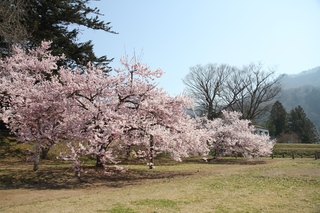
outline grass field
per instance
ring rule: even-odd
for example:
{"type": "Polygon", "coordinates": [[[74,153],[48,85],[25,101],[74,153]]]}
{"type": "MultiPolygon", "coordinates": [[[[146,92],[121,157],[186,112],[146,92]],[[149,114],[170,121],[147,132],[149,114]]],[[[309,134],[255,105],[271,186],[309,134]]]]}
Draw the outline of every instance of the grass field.
{"type": "Polygon", "coordinates": [[[146,165],[123,165],[128,171],[108,176],[104,175],[103,171],[90,166],[85,168],[88,173],[83,173],[81,180],[75,178],[67,163],[48,161],[42,163],[38,172],[32,172],[32,163],[0,160],[0,212],[107,212],[114,213],[123,212],[127,213],[140,212],[256,212],[320,212],[320,160],[315,160],[311,158],[286,159],[264,159],[247,161],[242,159],[224,158],[205,163],[198,159],[191,159],[184,163],[171,164],[158,166],[153,170],[149,170],[146,165]]]}
{"type": "Polygon", "coordinates": [[[186,159],[183,163],[172,162],[168,158],[156,159],[156,168],[150,171],[145,164],[130,161],[122,167],[127,168],[125,173],[115,172],[111,175],[106,175],[103,170],[93,167],[94,163],[89,160],[80,179],[76,178],[74,174],[70,169],[70,163],[54,160],[63,147],[56,147],[50,151],[49,160],[41,161],[38,172],[32,172],[33,163],[25,161],[29,155],[27,149],[32,149],[32,146],[16,142],[14,138],[7,135],[0,137],[0,212],[108,212],[112,213],[165,212],[250,212],[309,212],[313,213],[320,212],[320,160],[314,160],[314,153],[320,150],[320,144],[276,144],[274,151],[275,158],[247,160],[239,158],[223,158],[206,163],[199,158],[186,159]],[[292,153],[296,155],[295,159],[291,159],[292,153]]]}
{"type": "Polygon", "coordinates": [[[292,157],[292,155],[295,157],[309,157],[314,158],[316,152],[320,153],[320,144],[306,144],[298,143],[294,144],[290,143],[276,143],[273,150],[274,157],[292,157]]]}

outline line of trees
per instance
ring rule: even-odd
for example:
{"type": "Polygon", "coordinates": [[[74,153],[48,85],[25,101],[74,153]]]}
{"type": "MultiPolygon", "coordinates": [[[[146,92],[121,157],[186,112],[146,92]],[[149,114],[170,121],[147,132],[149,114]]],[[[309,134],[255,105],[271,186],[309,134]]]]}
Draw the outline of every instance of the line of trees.
{"type": "Polygon", "coordinates": [[[150,168],[154,167],[153,160],[157,153],[162,152],[169,153],[172,158],[176,160],[193,155],[206,155],[211,151],[215,152],[216,156],[225,155],[242,155],[246,157],[267,156],[271,154],[274,142],[268,140],[267,136],[253,135],[253,127],[248,125],[250,120],[240,120],[240,114],[222,111],[222,118],[211,120],[202,117],[194,119],[185,114],[186,109],[191,107],[192,101],[184,96],[178,96],[172,97],[156,85],[155,79],[162,76],[162,70],[152,70],[143,64],[123,58],[121,62],[125,69],[116,69],[111,73],[106,73],[89,63],[86,69],[74,70],[69,67],[63,66],[58,68],[57,64],[61,57],[51,55],[49,42],[43,42],[41,46],[33,50],[25,51],[20,48],[15,48],[12,56],[0,61],[0,94],[6,94],[1,97],[4,107],[0,111],[0,119],[4,120],[7,125],[20,142],[35,144],[34,159],[34,170],[38,169],[40,153],[45,156],[53,146],[62,143],[66,144],[69,149],[66,153],[61,153],[60,158],[73,161],[73,169],[79,174],[82,170],[80,158],[84,156],[91,156],[97,158],[97,166],[103,166],[107,169],[109,164],[115,164],[120,160],[119,156],[127,155],[128,151],[137,157],[149,160],[148,164],[150,168]],[[51,70],[57,70],[54,75],[51,70]]]}
{"type": "Polygon", "coordinates": [[[115,164],[120,160],[118,156],[131,154],[140,158],[148,159],[149,168],[153,168],[153,159],[158,152],[167,152],[175,160],[192,155],[206,155],[211,151],[217,156],[221,155],[266,156],[271,153],[274,141],[267,142],[267,137],[254,135],[252,127],[248,126],[249,120],[240,120],[240,116],[250,119],[260,114],[255,105],[248,108],[247,101],[262,103],[268,102],[268,95],[259,96],[265,91],[260,85],[266,85],[269,74],[251,64],[242,71],[224,66],[218,71],[220,80],[214,85],[218,90],[212,101],[200,104],[198,110],[207,110],[208,117],[192,119],[185,114],[186,109],[191,107],[192,102],[188,97],[182,96],[172,97],[156,86],[154,79],[162,76],[162,70],[152,70],[146,65],[130,60],[126,57],[120,60],[125,69],[116,69],[112,71],[108,65],[110,61],[106,56],[98,57],[94,54],[91,42],[78,43],[80,26],[112,33],[110,24],[99,20],[99,9],[87,7],[89,0],[52,1],[25,0],[2,0],[0,4],[0,117],[19,141],[34,144],[34,170],[38,169],[40,157],[45,158],[52,147],[60,143],[67,145],[69,149],[66,153],[61,153],[61,159],[72,160],[74,169],[79,176],[81,169],[81,156],[91,156],[97,158],[97,165],[107,168],[107,164],[115,164]],[[237,78],[251,69],[255,69],[255,75],[248,75],[246,79],[237,78]],[[229,102],[228,107],[221,107],[215,98],[229,102]],[[242,109],[240,114],[229,112],[237,107],[242,109]],[[219,84],[226,83],[229,93],[219,84]],[[250,88],[249,83],[255,82],[256,86],[250,88]],[[238,97],[243,97],[241,104],[238,97]],[[226,73],[222,70],[232,70],[226,73]],[[251,98],[247,95],[252,93],[251,98]]]}
{"type": "Polygon", "coordinates": [[[197,115],[206,116],[208,120],[213,120],[221,116],[223,110],[236,111],[242,114],[241,118],[250,120],[255,123],[258,120],[267,120],[265,125],[269,130],[271,135],[278,139],[279,142],[290,142],[315,143],[319,142],[319,135],[314,125],[307,117],[301,106],[295,107],[288,114],[279,101],[273,102],[281,92],[281,77],[275,77],[275,70],[265,70],[261,64],[250,64],[240,69],[224,64],[208,64],[204,66],[198,65],[190,68],[190,71],[183,80],[186,87],[187,94],[195,100],[195,111],[197,115]],[[269,119],[263,118],[270,113],[269,119]]]}
{"type": "Polygon", "coordinates": [[[272,136],[276,137],[279,142],[292,143],[296,142],[303,143],[319,143],[319,135],[316,128],[307,116],[303,109],[300,105],[292,109],[287,113],[281,102],[277,101],[273,105],[269,118],[267,121],[267,125],[269,129],[272,136]]]}

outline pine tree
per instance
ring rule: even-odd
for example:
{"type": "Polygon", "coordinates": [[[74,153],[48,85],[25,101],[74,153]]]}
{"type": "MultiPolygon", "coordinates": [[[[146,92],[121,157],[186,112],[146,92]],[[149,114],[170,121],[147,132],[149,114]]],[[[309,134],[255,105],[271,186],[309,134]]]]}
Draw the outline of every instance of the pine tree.
{"type": "Polygon", "coordinates": [[[281,103],[282,102],[276,101],[273,105],[271,111],[268,122],[268,127],[271,135],[275,136],[276,137],[278,136],[285,131],[286,127],[287,112],[286,111],[281,103]]]}
{"type": "Polygon", "coordinates": [[[299,106],[291,110],[289,114],[288,125],[289,131],[296,133],[299,137],[300,141],[303,143],[315,143],[319,141],[319,136],[315,127],[313,123],[307,118],[306,114],[301,106],[299,104],[299,106]]]}
{"type": "MultiPolygon", "coordinates": [[[[52,40],[51,50],[53,55],[61,55],[65,53],[67,60],[63,63],[71,67],[88,64],[86,63],[90,61],[107,69],[108,69],[108,65],[112,59],[109,59],[105,56],[99,57],[94,54],[93,49],[93,45],[91,41],[83,42],[84,43],[78,42],[80,30],[80,26],[95,30],[101,30],[110,33],[116,33],[111,30],[110,22],[101,21],[99,18],[102,14],[100,14],[99,9],[87,6],[90,0],[7,0],[3,0],[2,6],[8,8],[3,8],[3,12],[10,8],[13,11],[18,11],[13,9],[19,6],[19,12],[24,15],[17,16],[15,22],[19,22],[21,25],[30,35],[27,39],[26,44],[26,49],[38,47],[42,40],[52,40]]],[[[0,51],[3,57],[10,55],[10,47],[13,39],[9,40],[10,36],[0,31],[0,51]]],[[[0,14],[0,24],[2,24],[6,21],[6,17],[0,14]]],[[[21,41],[15,40],[15,43],[20,44],[21,41]]],[[[12,25],[13,30],[16,27],[12,25]]]]}

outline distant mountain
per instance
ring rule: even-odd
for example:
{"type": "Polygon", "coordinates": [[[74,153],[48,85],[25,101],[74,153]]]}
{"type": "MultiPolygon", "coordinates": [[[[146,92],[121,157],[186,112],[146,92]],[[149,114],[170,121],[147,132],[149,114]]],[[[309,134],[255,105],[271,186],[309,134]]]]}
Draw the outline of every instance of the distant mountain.
{"type": "Polygon", "coordinates": [[[320,66],[315,68],[305,71],[295,75],[290,75],[284,74],[281,80],[282,86],[282,91],[278,99],[282,103],[288,113],[289,111],[299,105],[303,108],[308,117],[313,123],[316,127],[319,133],[320,131],[320,66]]]}
{"type": "Polygon", "coordinates": [[[298,74],[290,75],[284,74],[281,80],[282,82],[283,89],[298,88],[304,86],[311,86],[320,87],[320,66],[319,66],[312,69],[305,71],[302,72],[298,74]]]}

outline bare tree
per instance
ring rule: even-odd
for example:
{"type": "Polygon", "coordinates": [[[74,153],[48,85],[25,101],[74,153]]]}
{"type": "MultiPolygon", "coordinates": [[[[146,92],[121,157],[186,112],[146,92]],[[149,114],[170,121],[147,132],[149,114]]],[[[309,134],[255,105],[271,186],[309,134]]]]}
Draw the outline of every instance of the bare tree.
{"type": "Polygon", "coordinates": [[[10,55],[12,50],[12,45],[21,45],[25,42],[28,37],[27,29],[22,25],[22,23],[26,14],[26,9],[25,0],[0,0],[0,34],[1,40],[5,41],[1,45],[6,45],[6,52],[0,53],[4,56],[10,55]]]}
{"type": "Polygon", "coordinates": [[[241,93],[238,99],[235,103],[231,108],[232,110],[239,111],[243,114],[242,117],[251,120],[263,116],[266,112],[270,111],[273,104],[272,100],[274,100],[281,91],[281,87],[280,82],[281,78],[274,78],[275,73],[275,69],[264,70],[261,63],[256,64],[252,63],[243,67],[243,76],[241,77],[245,82],[246,87],[241,93]]]}
{"type": "MultiPolygon", "coordinates": [[[[232,105],[235,100],[235,95],[231,95],[231,93],[237,94],[239,91],[230,91],[228,87],[233,82],[229,82],[230,76],[236,72],[236,68],[230,66],[225,64],[218,65],[216,64],[208,64],[205,66],[198,65],[190,68],[190,72],[183,80],[184,84],[187,86],[186,90],[188,94],[194,98],[196,107],[195,109],[198,113],[202,114],[206,114],[208,119],[212,120],[214,118],[218,117],[223,109],[227,108],[232,105]]],[[[238,88],[231,88],[235,90],[238,88]]]]}
{"type": "Polygon", "coordinates": [[[198,65],[190,68],[190,71],[183,81],[186,86],[186,90],[189,95],[195,99],[195,109],[198,114],[206,114],[207,118],[211,120],[221,115],[221,111],[225,109],[230,110],[242,112],[244,118],[251,120],[261,115],[271,107],[271,100],[273,100],[280,91],[279,79],[273,79],[274,71],[264,72],[261,64],[251,64],[240,69],[224,64],[219,65],[215,64],[209,64],[204,66],[198,65]]]}

